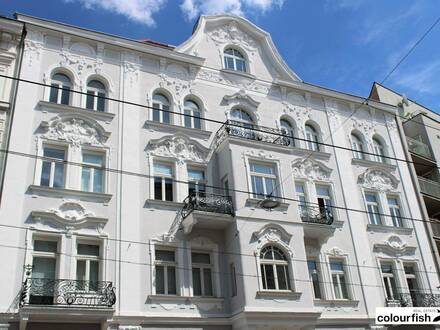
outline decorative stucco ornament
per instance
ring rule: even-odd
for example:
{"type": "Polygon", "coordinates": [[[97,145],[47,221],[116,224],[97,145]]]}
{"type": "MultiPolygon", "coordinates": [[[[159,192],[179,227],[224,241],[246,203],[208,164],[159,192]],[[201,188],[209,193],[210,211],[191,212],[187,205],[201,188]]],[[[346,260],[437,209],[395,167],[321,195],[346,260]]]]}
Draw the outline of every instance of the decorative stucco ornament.
{"type": "Polygon", "coordinates": [[[382,169],[378,168],[368,168],[363,174],[359,175],[358,179],[358,183],[362,185],[362,187],[369,189],[373,189],[384,192],[389,191],[394,191],[397,189],[399,182],[395,176],[388,172],[382,169]]]}
{"type": "Polygon", "coordinates": [[[53,213],[59,217],[68,221],[79,222],[89,217],[95,217],[94,212],[86,211],[84,207],[78,203],[73,201],[69,201],[62,204],[57,208],[53,208],[49,209],[49,212],[53,213]]]}
{"type": "Polygon", "coordinates": [[[292,170],[293,176],[310,180],[319,180],[328,181],[330,177],[330,174],[332,170],[323,164],[313,159],[308,158],[304,159],[299,159],[295,160],[292,164],[292,170]]]}
{"type": "Polygon", "coordinates": [[[208,36],[212,39],[217,46],[224,44],[230,43],[238,45],[253,53],[254,53],[258,46],[255,40],[246,33],[240,30],[235,22],[231,22],[230,24],[221,26],[209,32],[208,31],[208,36]]]}

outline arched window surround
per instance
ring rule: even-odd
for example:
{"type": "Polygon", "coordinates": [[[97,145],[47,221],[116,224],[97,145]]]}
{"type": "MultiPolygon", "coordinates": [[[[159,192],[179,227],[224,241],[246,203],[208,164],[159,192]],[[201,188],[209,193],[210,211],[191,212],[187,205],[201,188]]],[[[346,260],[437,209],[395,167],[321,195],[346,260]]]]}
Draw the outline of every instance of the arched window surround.
{"type": "Polygon", "coordinates": [[[281,116],[278,123],[277,123],[280,130],[283,135],[288,135],[292,138],[288,139],[290,138],[285,138],[290,140],[289,146],[293,147],[298,146],[299,142],[300,141],[294,139],[298,138],[298,128],[295,121],[289,117],[284,115],[282,116],[281,116]],[[287,123],[290,128],[290,129],[283,124],[283,122],[287,123]],[[287,128],[288,132],[284,132],[287,128]]]}
{"type": "Polygon", "coordinates": [[[367,159],[367,144],[365,139],[362,133],[355,129],[353,130],[352,130],[349,137],[350,147],[352,150],[353,158],[363,160],[367,159]]]}
{"type": "Polygon", "coordinates": [[[375,155],[370,155],[371,159],[371,160],[382,163],[387,163],[389,159],[388,159],[383,156],[388,156],[388,151],[386,145],[387,145],[384,139],[378,134],[374,134],[372,137],[371,147],[372,149],[372,153],[375,155]],[[380,148],[381,152],[380,152],[378,148],[380,148]]]}
{"type": "MultiPolygon", "coordinates": [[[[169,111],[175,111],[176,107],[176,104],[172,94],[167,90],[163,88],[159,87],[160,88],[156,88],[151,92],[150,96],[147,96],[147,100],[151,108],[149,110],[149,119],[150,121],[154,121],[155,115],[153,107],[154,107],[155,102],[154,97],[159,94],[164,96],[168,101],[169,111]]],[[[169,113],[169,123],[164,123],[162,119],[163,119],[163,113],[165,113],[161,111],[159,115],[160,121],[156,121],[158,122],[171,125],[175,124],[175,115],[174,117],[172,113],[169,113]]]]}
{"type": "MultiPolygon", "coordinates": [[[[56,88],[47,87],[46,89],[45,98],[47,101],[60,104],[71,105],[75,105],[74,100],[75,93],[69,92],[56,88]],[[62,101],[66,96],[68,101],[64,103],[62,101]]],[[[54,78],[55,75],[62,75],[68,78],[69,82],[68,86],[70,90],[74,90],[76,85],[75,82],[75,75],[69,70],[63,67],[56,67],[50,72],[48,81],[44,81],[48,85],[56,84],[59,87],[61,87],[54,78]]]]}
{"type": "Polygon", "coordinates": [[[228,70],[241,73],[249,74],[251,73],[250,66],[250,61],[248,55],[246,51],[240,47],[236,45],[228,45],[223,48],[223,50],[221,53],[222,68],[226,70],[228,70]],[[237,70],[236,66],[236,62],[234,59],[233,68],[228,67],[226,64],[225,56],[226,57],[230,56],[235,59],[236,57],[237,59],[241,58],[233,55],[226,54],[226,51],[230,49],[239,53],[241,56],[243,60],[245,66],[245,70],[237,70]]]}
{"type": "Polygon", "coordinates": [[[207,110],[206,109],[203,101],[199,96],[192,94],[188,94],[190,95],[185,96],[183,100],[182,109],[182,126],[189,128],[199,129],[203,130],[206,129],[206,123],[203,119],[207,110]],[[185,106],[188,101],[196,104],[198,108],[198,110],[200,114],[200,127],[195,127],[196,122],[195,118],[187,117],[185,117],[186,106],[185,106]],[[189,121],[191,124],[189,127],[188,124],[189,121]]]}
{"type": "Polygon", "coordinates": [[[322,140],[322,132],[319,125],[315,122],[311,120],[309,120],[304,123],[304,136],[305,140],[311,140],[309,141],[304,141],[304,145],[306,149],[317,151],[325,151],[325,147],[320,143],[324,142],[322,140]]]}

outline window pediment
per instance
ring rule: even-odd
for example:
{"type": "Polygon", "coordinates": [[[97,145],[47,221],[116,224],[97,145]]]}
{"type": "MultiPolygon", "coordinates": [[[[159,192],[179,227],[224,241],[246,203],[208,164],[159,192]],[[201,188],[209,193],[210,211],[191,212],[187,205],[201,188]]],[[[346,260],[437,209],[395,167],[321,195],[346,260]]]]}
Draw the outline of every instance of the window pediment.
{"type": "Polygon", "coordinates": [[[332,169],[321,163],[313,159],[296,159],[292,164],[293,173],[294,177],[301,178],[309,180],[314,180],[329,181],[332,169]]]}
{"type": "Polygon", "coordinates": [[[399,184],[399,180],[392,174],[387,171],[380,168],[369,168],[363,173],[358,177],[358,183],[364,188],[368,189],[372,189],[384,192],[389,191],[395,191],[399,184]]]}
{"type": "Polygon", "coordinates": [[[239,91],[231,95],[227,95],[223,97],[227,105],[243,105],[248,107],[246,108],[256,109],[260,104],[261,103],[257,101],[252,98],[252,97],[248,95],[244,89],[240,89],[239,91]]]}
{"type": "Polygon", "coordinates": [[[391,235],[382,243],[378,243],[374,244],[374,249],[376,252],[380,252],[384,253],[388,255],[396,256],[409,255],[414,254],[416,247],[408,246],[407,243],[402,240],[399,236],[395,235],[391,235]]]}
{"type": "Polygon", "coordinates": [[[287,232],[282,226],[275,224],[268,224],[264,226],[259,230],[253,233],[252,237],[259,243],[256,251],[255,252],[256,255],[259,256],[261,250],[266,244],[271,243],[277,244],[283,247],[286,252],[292,257],[293,253],[290,248],[289,245],[292,235],[287,232]]]}

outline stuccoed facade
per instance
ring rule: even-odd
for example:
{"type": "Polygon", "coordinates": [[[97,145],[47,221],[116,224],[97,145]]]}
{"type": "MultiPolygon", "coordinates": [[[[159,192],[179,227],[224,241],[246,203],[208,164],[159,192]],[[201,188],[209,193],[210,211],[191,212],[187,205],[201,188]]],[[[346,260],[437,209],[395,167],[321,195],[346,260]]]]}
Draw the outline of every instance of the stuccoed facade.
{"type": "MultiPolygon", "coordinates": [[[[21,78],[112,98],[184,114],[186,110],[216,122],[181,116],[148,108],[59,90],[32,84],[20,83],[9,150],[35,156],[15,155],[8,158],[0,217],[3,226],[0,232],[2,264],[9,265],[0,273],[3,290],[0,300],[3,329],[121,329],[188,328],[197,329],[373,329],[376,306],[391,304],[402,306],[409,291],[425,298],[438,293],[439,282],[423,222],[409,220],[422,218],[407,165],[385,157],[403,158],[403,146],[396,128],[395,107],[337,92],[302,82],[279,55],[268,34],[243,18],[226,15],[200,17],[191,37],[176,48],[149,42],[138,42],[18,14],[17,20],[25,22],[27,32],[21,78]],[[367,211],[366,197],[374,196],[379,213],[390,214],[390,199],[396,199],[401,215],[376,217],[355,210],[367,211]],[[384,264],[391,265],[394,293],[386,297],[384,264]],[[276,207],[270,210],[261,207],[262,194],[271,194],[276,207]],[[187,197],[194,186],[185,182],[199,179],[198,192],[187,197]],[[364,154],[329,146],[333,144],[368,152],[364,154]],[[230,52],[233,58],[226,70],[224,57],[230,52]],[[290,135],[289,122],[293,137],[280,136],[280,131],[290,135]],[[300,207],[303,196],[310,204],[300,207]],[[70,162],[61,166],[57,159],[70,162]],[[304,140],[316,139],[320,145],[304,140]]],[[[424,303],[411,296],[406,303],[424,303]]]]}

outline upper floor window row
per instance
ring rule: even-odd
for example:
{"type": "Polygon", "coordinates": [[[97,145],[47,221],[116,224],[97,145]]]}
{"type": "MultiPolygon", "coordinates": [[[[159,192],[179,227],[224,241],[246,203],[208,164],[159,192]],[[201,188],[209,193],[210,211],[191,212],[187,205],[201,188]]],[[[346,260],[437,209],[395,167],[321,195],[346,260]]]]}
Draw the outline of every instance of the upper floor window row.
{"type": "Polygon", "coordinates": [[[377,136],[377,135],[372,138],[372,144],[371,142],[372,149],[370,155],[368,150],[367,145],[361,135],[357,132],[352,132],[350,137],[351,141],[351,147],[354,159],[358,159],[363,160],[369,159],[378,162],[383,163],[387,163],[386,155],[387,155],[385,146],[380,137],[377,136]]]}

